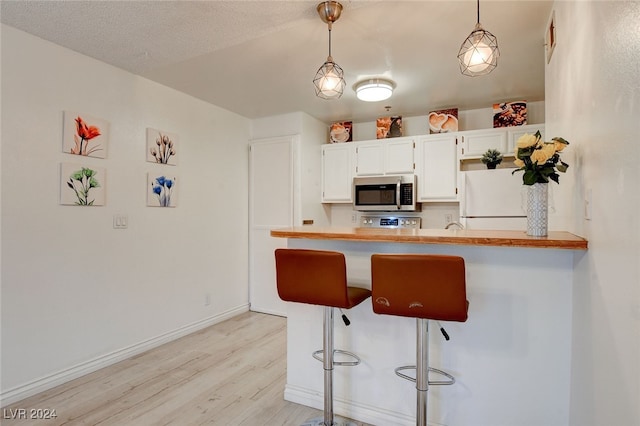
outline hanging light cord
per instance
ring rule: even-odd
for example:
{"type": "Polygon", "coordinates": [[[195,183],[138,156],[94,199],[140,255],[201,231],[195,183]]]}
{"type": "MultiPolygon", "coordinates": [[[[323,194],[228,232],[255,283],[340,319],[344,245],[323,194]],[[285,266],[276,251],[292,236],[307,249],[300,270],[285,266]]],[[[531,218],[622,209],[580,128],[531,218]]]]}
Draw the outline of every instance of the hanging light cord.
{"type": "Polygon", "coordinates": [[[328,26],[329,38],[328,36],[329,44],[329,50],[328,48],[329,55],[327,56],[331,57],[331,22],[329,22],[328,26]]]}
{"type": "Polygon", "coordinates": [[[479,0],[477,0],[477,22],[479,25],[480,21],[480,17],[479,4],[479,0]]]}

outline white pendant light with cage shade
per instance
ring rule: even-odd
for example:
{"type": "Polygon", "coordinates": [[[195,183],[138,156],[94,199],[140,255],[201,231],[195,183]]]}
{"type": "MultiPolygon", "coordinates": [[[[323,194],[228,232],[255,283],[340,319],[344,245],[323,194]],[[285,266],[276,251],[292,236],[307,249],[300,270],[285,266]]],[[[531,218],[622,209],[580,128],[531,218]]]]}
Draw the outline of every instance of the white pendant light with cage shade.
{"type": "Polygon", "coordinates": [[[328,24],[329,38],[329,53],[327,59],[324,63],[318,70],[313,80],[317,97],[328,100],[340,98],[343,94],[346,83],[344,79],[344,74],[343,70],[338,64],[334,62],[331,53],[331,36],[332,24],[339,19],[342,11],[342,5],[335,1],[325,1],[317,5],[317,11],[322,21],[328,24]]]}
{"type": "Polygon", "coordinates": [[[488,74],[494,70],[497,66],[497,62],[500,53],[498,47],[497,38],[491,33],[485,30],[480,23],[480,11],[479,0],[477,0],[477,22],[475,28],[462,44],[457,56],[459,60],[461,73],[468,76],[479,76],[488,74]]]}

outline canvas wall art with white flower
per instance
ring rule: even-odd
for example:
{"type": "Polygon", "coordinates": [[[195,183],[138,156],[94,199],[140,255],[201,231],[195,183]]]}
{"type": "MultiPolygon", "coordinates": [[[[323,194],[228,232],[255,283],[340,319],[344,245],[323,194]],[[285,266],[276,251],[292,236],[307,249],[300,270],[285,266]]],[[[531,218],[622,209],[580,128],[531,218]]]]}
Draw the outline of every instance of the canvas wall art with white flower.
{"type": "Polygon", "coordinates": [[[173,165],[178,165],[178,134],[151,128],[147,128],[146,138],[147,142],[147,161],[160,164],[173,165]]]}

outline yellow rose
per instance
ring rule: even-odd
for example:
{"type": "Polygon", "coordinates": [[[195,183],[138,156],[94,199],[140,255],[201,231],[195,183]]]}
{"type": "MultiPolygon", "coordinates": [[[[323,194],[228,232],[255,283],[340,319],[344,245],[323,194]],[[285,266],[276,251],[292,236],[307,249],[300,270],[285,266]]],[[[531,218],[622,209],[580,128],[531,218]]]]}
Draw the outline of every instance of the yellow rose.
{"type": "Polygon", "coordinates": [[[535,145],[537,143],[538,139],[535,135],[525,134],[524,135],[520,137],[517,141],[517,147],[520,148],[528,148],[535,145]]]}
{"type": "Polygon", "coordinates": [[[533,151],[531,155],[531,160],[536,163],[540,165],[545,163],[552,158],[555,153],[555,143],[544,143],[541,148],[533,151]]]}
{"type": "Polygon", "coordinates": [[[554,141],[554,147],[556,152],[561,152],[567,145],[566,143],[558,141],[554,141]]]}
{"type": "Polygon", "coordinates": [[[525,164],[523,160],[517,159],[513,161],[516,167],[520,168],[524,167],[525,164]]]}

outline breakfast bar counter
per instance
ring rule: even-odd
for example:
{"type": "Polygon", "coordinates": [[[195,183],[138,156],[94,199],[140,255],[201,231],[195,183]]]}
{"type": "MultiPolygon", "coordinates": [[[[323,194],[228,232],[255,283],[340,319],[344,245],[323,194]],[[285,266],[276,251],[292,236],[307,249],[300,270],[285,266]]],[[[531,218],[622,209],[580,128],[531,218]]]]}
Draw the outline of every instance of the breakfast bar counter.
{"type": "Polygon", "coordinates": [[[383,242],[429,244],[467,245],[474,246],[500,246],[583,250],[587,249],[587,240],[568,232],[560,231],[551,231],[547,237],[535,237],[529,236],[523,231],[489,230],[427,229],[392,229],[368,228],[329,227],[294,227],[283,229],[275,229],[271,231],[271,236],[275,237],[370,242],[383,242]]]}
{"type": "MultiPolygon", "coordinates": [[[[579,277],[574,276],[574,265],[585,260],[588,241],[568,232],[550,232],[547,237],[528,237],[524,231],[498,231],[423,229],[414,230],[301,226],[271,230],[271,237],[286,239],[286,247],[338,251],[345,254],[350,285],[371,288],[370,260],[372,253],[423,253],[457,255],[465,259],[469,316],[465,323],[441,323],[452,339],[446,342],[438,332],[430,333],[432,366],[453,373],[457,381],[453,386],[432,386],[429,391],[429,423],[450,426],[485,425],[508,425],[529,426],[569,424],[569,398],[573,286],[580,285],[579,277]]],[[[336,349],[351,351],[361,356],[362,364],[351,368],[336,368],[334,372],[334,409],[337,414],[375,425],[415,425],[415,385],[396,376],[393,368],[415,363],[415,319],[373,314],[370,300],[365,302],[346,312],[352,324],[347,327],[337,318],[334,332],[336,349]]],[[[322,347],[322,307],[297,303],[287,303],[287,378],[284,396],[286,400],[322,409],[323,372],[321,363],[312,358],[311,353],[322,347]]]]}

